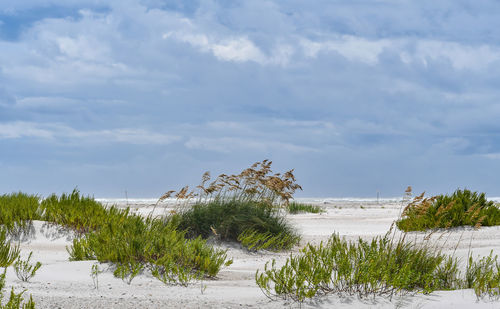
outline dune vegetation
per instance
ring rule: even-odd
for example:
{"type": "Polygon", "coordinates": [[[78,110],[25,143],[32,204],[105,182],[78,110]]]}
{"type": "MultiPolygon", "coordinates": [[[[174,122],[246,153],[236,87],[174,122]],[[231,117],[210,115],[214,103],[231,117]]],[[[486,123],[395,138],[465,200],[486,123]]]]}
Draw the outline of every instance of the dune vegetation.
{"type": "Polygon", "coordinates": [[[287,205],[286,209],[290,214],[309,213],[313,213],[317,214],[324,213],[325,211],[321,206],[302,203],[301,203],[293,201],[287,205]]]}
{"type": "Polygon", "coordinates": [[[172,221],[178,222],[178,228],[186,232],[191,237],[214,238],[225,241],[237,241],[250,250],[264,249],[277,251],[291,248],[300,241],[300,236],[286,219],[286,210],[295,191],[302,188],[295,181],[293,170],[287,172],[282,175],[278,173],[274,174],[271,169],[272,161],[265,160],[257,163],[235,175],[220,175],[212,181],[208,172],[203,175],[201,184],[196,187],[197,191],[190,191],[187,186],[177,192],[169,191],[160,198],[160,202],[174,195],[178,199],[194,200],[193,204],[186,207],[180,207],[172,217],[172,221]]]}
{"type": "Polygon", "coordinates": [[[470,252],[464,271],[458,268],[459,260],[452,255],[443,254],[441,248],[429,244],[427,236],[422,244],[406,240],[409,231],[419,231],[436,228],[448,228],[466,225],[477,227],[500,224],[499,209],[495,204],[486,200],[484,193],[472,192],[468,190],[457,190],[452,196],[442,195],[425,199],[423,194],[412,199],[408,199],[411,195],[411,187],[408,187],[404,200],[409,200],[400,219],[395,221],[385,236],[366,241],[360,238],[356,241],[348,241],[335,234],[325,243],[315,246],[308,244],[297,254],[291,255],[282,266],[277,266],[276,260],[269,261],[262,270],[257,270],[255,277],[256,283],[267,297],[273,300],[281,299],[302,302],[306,300],[328,295],[349,296],[355,295],[361,298],[383,296],[391,298],[396,295],[404,295],[410,293],[429,293],[438,290],[473,289],[479,299],[486,295],[497,299],[500,295],[500,264],[496,255],[491,254],[475,260],[470,252]],[[404,232],[398,235],[394,229],[394,224],[404,232]]]}
{"type": "MultiPolygon", "coordinates": [[[[11,244],[11,240],[29,237],[34,231],[33,221],[37,220],[71,231],[76,236],[67,250],[71,260],[96,260],[101,263],[110,263],[114,275],[129,284],[139,274],[147,272],[165,284],[188,285],[190,281],[216,277],[220,270],[232,263],[225,250],[212,246],[211,242],[232,241],[251,251],[262,250],[282,251],[291,249],[299,243],[301,237],[287,219],[287,215],[301,212],[320,213],[325,212],[322,207],[293,202],[293,194],[300,188],[291,169],[283,174],[271,172],[272,161],[263,160],[235,175],[220,175],[212,180],[208,172],[203,175],[201,184],[191,191],[187,186],[178,191],[169,191],[161,196],[150,215],[142,216],[114,206],[106,206],[89,196],[82,196],[76,188],[71,194],[53,195],[44,198],[19,192],[0,196],[0,267],[14,267],[18,278],[23,281],[29,281],[40,267],[40,263],[30,263],[31,253],[25,261],[19,259],[19,247],[11,244]],[[154,210],[170,197],[176,200],[175,210],[153,217],[154,210]]],[[[407,232],[467,225],[475,227],[500,224],[500,211],[494,203],[486,200],[485,194],[458,189],[454,194],[425,198],[423,194],[409,200],[400,219],[395,222],[387,234],[368,240],[348,241],[334,233],[327,242],[316,246],[307,244],[296,254],[291,254],[283,266],[277,266],[276,260],[269,261],[263,270],[257,270],[255,277],[256,283],[268,298],[301,301],[331,294],[342,296],[356,295],[361,298],[381,296],[390,297],[412,293],[429,293],[436,290],[473,289],[479,297],[486,295],[500,297],[500,264],[493,254],[476,260],[469,256],[465,270],[459,269],[457,259],[424,242],[419,244],[406,240],[407,232]],[[402,231],[397,237],[394,224],[402,231]]],[[[5,308],[34,308],[33,299],[23,300],[24,291],[17,293],[12,289],[5,308]]],[[[99,268],[96,263],[91,272],[96,288],[99,268]]],[[[6,270],[0,276],[0,290],[4,290],[6,270]]],[[[407,190],[407,198],[412,190],[407,190]]]]}
{"type": "MultiPolygon", "coordinates": [[[[20,251],[18,246],[12,245],[10,241],[7,238],[7,232],[3,226],[0,230],[0,267],[4,268],[3,272],[0,275],[0,308],[13,309],[19,308],[28,309],[35,308],[35,304],[30,296],[29,300],[25,302],[23,295],[26,291],[24,290],[18,293],[17,294],[12,286],[8,299],[4,300],[5,281],[7,268],[12,265],[21,261],[19,258],[20,251]]],[[[24,262],[27,267],[30,267],[29,260],[24,262]]],[[[36,271],[31,268],[33,276],[36,271]]],[[[40,266],[37,262],[37,270],[40,266]]]]}
{"type": "Polygon", "coordinates": [[[473,192],[466,189],[462,190],[458,189],[452,195],[441,195],[425,198],[423,193],[412,200],[404,209],[401,217],[396,223],[398,228],[404,231],[423,231],[436,228],[448,228],[462,226],[475,226],[473,227],[500,225],[500,208],[492,201],[487,201],[484,193],[473,192]]]}
{"type": "MultiPolygon", "coordinates": [[[[139,273],[148,270],[162,282],[173,284],[185,284],[193,279],[209,277],[215,277],[222,267],[230,265],[232,260],[227,257],[225,250],[216,249],[206,244],[206,241],[200,238],[188,239],[183,231],[179,231],[175,223],[167,218],[146,218],[130,213],[130,209],[119,209],[113,206],[108,208],[90,197],[81,196],[76,189],[71,194],[53,195],[41,200],[38,196],[21,193],[6,194],[0,197],[0,221],[6,233],[16,237],[30,234],[33,228],[32,220],[40,220],[74,231],[77,236],[68,250],[71,260],[95,260],[112,263],[115,269],[114,274],[128,282],[139,273]]],[[[19,262],[18,269],[30,267],[19,262]]],[[[25,269],[26,276],[30,275],[30,269],[25,269]]]]}
{"type": "Polygon", "coordinates": [[[282,267],[277,265],[275,260],[267,262],[263,270],[257,270],[255,277],[256,283],[270,300],[291,300],[299,302],[328,295],[336,295],[340,297],[355,296],[362,298],[373,298],[380,296],[391,298],[412,293],[430,293],[437,290],[474,289],[477,297],[489,296],[495,298],[500,297],[500,264],[497,256],[490,255],[475,261],[470,253],[465,271],[461,271],[458,266],[458,259],[452,255],[443,254],[440,249],[426,244],[418,244],[406,241],[406,233],[396,239],[389,231],[384,237],[376,237],[369,242],[360,238],[356,241],[348,241],[335,234],[325,243],[315,246],[308,244],[298,254],[290,256],[282,267]]]}

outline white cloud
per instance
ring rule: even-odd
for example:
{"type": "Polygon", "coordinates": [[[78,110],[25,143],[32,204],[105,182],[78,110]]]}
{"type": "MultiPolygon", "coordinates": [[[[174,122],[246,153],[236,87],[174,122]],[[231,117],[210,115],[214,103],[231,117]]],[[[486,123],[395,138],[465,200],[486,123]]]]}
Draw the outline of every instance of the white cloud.
{"type": "Polygon", "coordinates": [[[122,128],[116,129],[94,130],[78,130],[68,126],[59,124],[42,124],[18,121],[16,122],[0,123],[0,139],[17,139],[25,137],[44,139],[48,139],[57,142],[80,144],[83,143],[87,144],[104,143],[121,143],[143,145],[153,144],[158,145],[166,145],[180,140],[179,136],[154,132],[143,129],[122,128]]]}
{"type": "Polygon", "coordinates": [[[490,153],[482,155],[483,157],[494,160],[500,160],[500,153],[490,153]]]}
{"type": "Polygon", "coordinates": [[[10,122],[8,123],[0,123],[0,139],[15,139],[27,137],[31,138],[35,138],[52,139],[54,136],[54,132],[40,127],[35,123],[23,122],[10,122]]]}
{"type": "Polygon", "coordinates": [[[191,137],[185,144],[186,147],[190,149],[195,149],[206,150],[224,153],[228,153],[236,151],[246,151],[250,150],[253,152],[264,152],[278,149],[295,153],[314,152],[318,152],[319,150],[311,147],[303,146],[285,142],[253,139],[249,138],[229,137],[208,138],[206,137],[191,137]]]}
{"type": "Polygon", "coordinates": [[[426,64],[428,59],[436,60],[445,59],[451,63],[455,69],[459,70],[466,69],[484,69],[493,63],[500,60],[500,48],[489,46],[485,44],[482,44],[478,46],[466,45],[455,42],[420,40],[418,43],[414,58],[421,61],[426,64]]]}
{"type": "Polygon", "coordinates": [[[342,36],[336,39],[328,39],[315,41],[302,38],[300,41],[304,55],[311,58],[317,57],[319,53],[326,52],[336,52],[352,62],[362,62],[371,65],[378,64],[380,55],[386,50],[400,55],[401,61],[407,64],[414,63],[420,63],[427,66],[429,61],[446,60],[457,70],[469,69],[476,70],[481,70],[486,68],[493,63],[500,60],[500,48],[486,44],[476,45],[469,45],[457,42],[421,39],[413,39],[401,38],[370,40],[362,37],[350,36],[342,36]]]}
{"type": "Polygon", "coordinates": [[[316,57],[318,53],[325,51],[334,51],[351,61],[360,61],[372,65],[378,63],[378,58],[385,48],[391,47],[394,43],[389,40],[369,40],[361,37],[349,36],[345,35],[335,40],[317,41],[312,41],[304,38],[300,40],[304,54],[308,57],[316,57]]]}
{"type": "Polygon", "coordinates": [[[286,44],[277,44],[273,49],[271,55],[266,55],[248,38],[244,36],[229,37],[215,38],[207,34],[191,33],[184,31],[171,31],[163,34],[163,39],[172,39],[190,44],[204,52],[210,52],[218,59],[223,61],[240,62],[246,62],[251,61],[263,65],[271,64],[284,66],[288,63],[294,52],[293,46],[286,44]]]}

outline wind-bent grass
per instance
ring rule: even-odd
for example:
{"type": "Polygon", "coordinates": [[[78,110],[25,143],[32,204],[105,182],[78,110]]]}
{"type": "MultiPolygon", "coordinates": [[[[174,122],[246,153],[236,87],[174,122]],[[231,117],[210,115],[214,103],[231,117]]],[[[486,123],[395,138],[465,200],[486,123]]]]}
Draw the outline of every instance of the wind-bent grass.
{"type": "MultiPolygon", "coordinates": [[[[282,174],[272,174],[271,167],[272,162],[266,160],[256,163],[249,168],[236,175],[220,175],[214,181],[210,182],[210,176],[208,172],[203,175],[202,180],[198,193],[189,190],[187,185],[174,195],[179,199],[197,198],[197,202],[193,206],[180,208],[171,220],[177,221],[179,230],[186,230],[188,236],[208,238],[213,236],[221,240],[232,241],[239,241],[244,246],[253,250],[263,249],[276,250],[282,250],[291,248],[300,241],[300,237],[292,226],[287,222],[283,208],[288,207],[290,199],[295,190],[302,188],[295,183],[295,178],[292,170],[282,174]]],[[[160,198],[159,202],[171,196],[176,191],[169,191],[160,198]]]]}
{"type": "Polygon", "coordinates": [[[290,202],[286,208],[287,210],[290,214],[309,213],[324,213],[325,211],[323,208],[317,205],[306,204],[297,202],[290,202]]]}
{"type": "Polygon", "coordinates": [[[435,228],[447,228],[467,225],[476,227],[485,226],[500,225],[500,208],[494,202],[486,200],[485,193],[472,192],[468,189],[455,191],[452,195],[440,195],[425,199],[423,194],[414,198],[405,208],[402,214],[402,218],[396,222],[399,229],[406,231],[422,231],[435,228]]]}

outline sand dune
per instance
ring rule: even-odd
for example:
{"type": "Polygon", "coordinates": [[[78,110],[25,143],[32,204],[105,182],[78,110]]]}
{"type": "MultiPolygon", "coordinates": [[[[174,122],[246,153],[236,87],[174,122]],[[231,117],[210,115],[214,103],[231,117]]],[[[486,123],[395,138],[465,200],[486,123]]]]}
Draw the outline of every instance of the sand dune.
{"type": "MultiPolygon", "coordinates": [[[[234,264],[220,272],[218,279],[194,283],[187,287],[171,286],[165,285],[149,275],[143,274],[137,277],[128,285],[120,279],[114,277],[108,265],[102,263],[99,267],[105,271],[99,275],[99,289],[95,288],[90,272],[95,261],[69,262],[66,247],[71,245],[72,233],[34,221],[32,236],[20,242],[22,255],[26,256],[33,250],[32,261],[40,261],[44,264],[33,279],[27,283],[18,280],[12,268],[7,269],[7,287],[14,286],[16,290],[27,289],[26,295],[32,294],[38,308],[241,308],[297,308],[298,304],[277,301],[273,302],[266,298],[254,282],[255,271],[274,258],[283,263],[290,252],[280,253],[265,252],[251,253],[241,248],[236,244],[218,244],[228,249],[228,255],[234,259],[234,264]]],[[[339,200],[320,203],[328,211],[323,214],[311,214],[289,215],[290,219],[303,236],[302,245],[308,242],[317,243],[326,240],[334,232],[351,240],[359,237],[368,238],[385,234],[399,214],[400,204],[396,201],[345,201],[339,200]]],[[[392,308],[396,307],[417,308],[500,308],[500,303],[489,299],[477,300],[472,290],[458,290],[437,292],[430,295],[407,296],[403,298],[396,298],[391,301],[383,298],[372,300],[361,300],[355,297],[349,298],[327,297],[315,302],[304,303],[302,308],[392,308]]],[[[460,228],[444,233],[435,233],[430,240],[444,248],[447,253],[454,254],[463,259],[471,249],[474,255],[487,255],[492,249],[495,254],[500,254],[500,227],[484,227],[478,230],[470,228],[460,228]]],[[[147,214],[153,209],[153,204],[142,201],[135,204],[129,201],[131,208],[140,213],[147,214]]],[[[418,242],[423,237],[424,233],[410,233],[418,242]]],[[[155,209],[158,214],[169,210],[168,206],[155,209]]]]}

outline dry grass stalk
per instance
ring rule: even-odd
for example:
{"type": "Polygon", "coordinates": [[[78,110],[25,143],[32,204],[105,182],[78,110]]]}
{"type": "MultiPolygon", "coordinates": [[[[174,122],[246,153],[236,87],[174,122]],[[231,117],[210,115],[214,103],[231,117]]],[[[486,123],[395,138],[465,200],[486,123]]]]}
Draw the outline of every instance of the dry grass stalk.
{"type": "Polygon", "coordinates": [[[271,207],[286,207],[296,190],[302,190],[301,186],[297,184],[294,174],[294,170],[287,171],[283,175],[279,173],[273,173],[271,169],[272,161],[268,160],[263,161],[252,164],[250,168],[244,169],[241,173],[232,175],[222,174],[218,176],[210,183],[211,177],[209,172],[203,173],[201,184],[195,188],[199,191],[198,192],[190,191],[188,186],[184,187],[178,191],[169,191],[162,195],[158,201],[157,204],[169,198],[175,193],[174,197],[178,200],[186,200],[196,198],[200,201],[205,200],[213,200],[236,199],[244,201],[255,201],[262,202],[271,207]]]}

